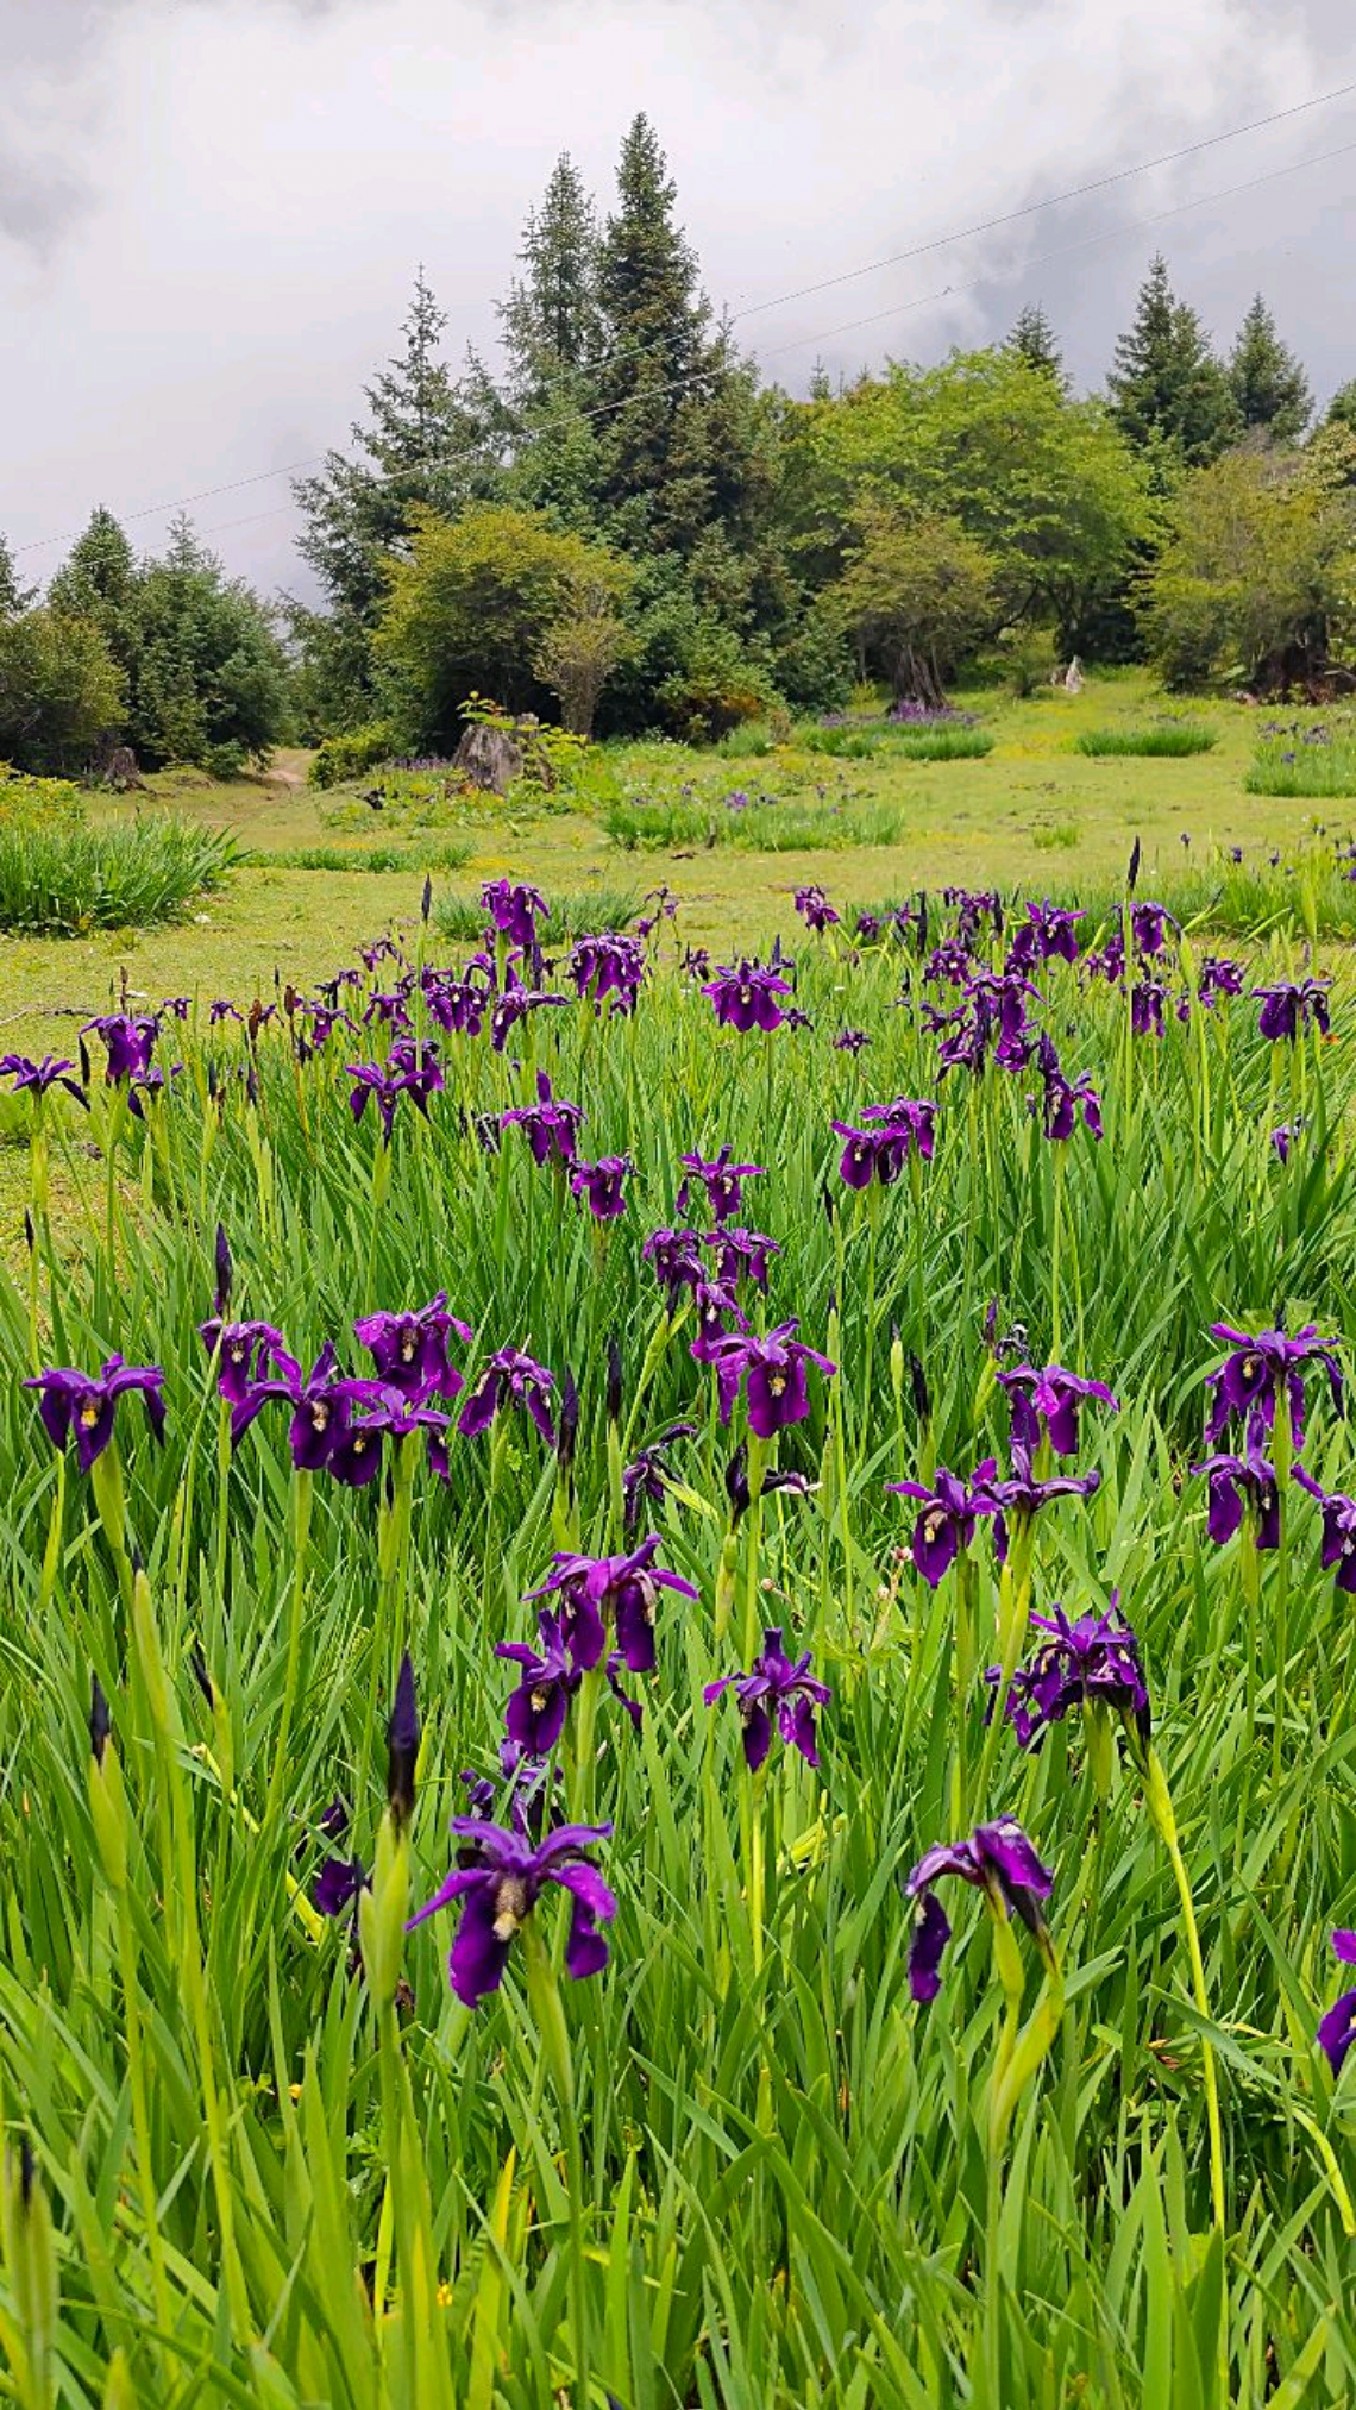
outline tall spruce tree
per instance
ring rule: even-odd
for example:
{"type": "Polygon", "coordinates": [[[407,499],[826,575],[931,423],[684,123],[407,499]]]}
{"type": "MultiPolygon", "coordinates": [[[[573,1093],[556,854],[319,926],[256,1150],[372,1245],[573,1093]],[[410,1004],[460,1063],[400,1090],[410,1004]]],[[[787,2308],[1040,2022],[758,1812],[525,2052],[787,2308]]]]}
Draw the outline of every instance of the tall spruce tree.
{"type": "MultiPolygon", "coordinates": [[[[453,517],[472,500],[492,499],[500,489],[510,419],[487,371],[472,351],[460,378],[453,377],[440,353],[446,321],[420,268],[403,328],[404,345],[365,389],[369,419],[352,425],[353,455],[330,450],[322,472],[293,484],[303,523],[297,548],[319,580],[329,606],[328,659],[340,664],[347,693],[328,696],[328,707],[339,719],[361,717],[372,705],[372,659],[369,640],[385,594],[384,559],[404,536],[415,504],[453,517]]],[[[304,650],[316,625],[314,615],[298,611],[294,623],[304,650]]]]}
{"type": "Polygon", "coordinates": [[[1068,381],[1061,352],[1043,304],[1027,304],[1021,309],[1007,339],[1007,348],[1027,361],[1029,365],[1051,376],[1062,391],[1067,387],[1068,381]]]}
{"type": "Polygon", "coordinates": [[[599,233],[596,207],[571,156],[564,152],[555,164],[540,205],[528,213],[519,253],[523,274],[513,280],[507,300],[499,306],[502,338],[508,364],[507,394],[516,409],[526,412],[567,405],[578,398],[574,384],[598,358],[600,335],[596,286],[599,233]]]}
{"type": "Polygon", "coordinates": [[[1236,408],[1244,430],[1262,430],[1281,443],[1295,443],[1301,437],[1312,415],[1313,401],[1305,372],[1297,357],[1281,342],[1272,314],[1259,291],[1247,311],[1229,360],[1228,374],[1236,408]]]}
{"type": "Polygon", "coordinates": [[[653,127],[643,114],[636,116],[625,137],[619,162],[617,208],[608,219],[599,252],[597,289],[602,348],[595,384],[600,413],[600,503],[611,533],[637,547],[650,537],[680,551],[690,551],[710,513],[704,419],[714,383],[731,365],[725,340],[712,334],[710,305],[700,287],[698,262],[675,217],[676,189],[653,127]]]}
{"type": "Polygon", "coordinates": [[[48,597],[50,607],[61,615],[89,620],[99,629],[116,662],[125,671],[130,667],[135,645],[135,596],[137,573],[131,544],[122,526],[110,511],[101,506],[94,510],[87,525],[51,582],[48,597]]]}
{"type": "Polygon", "coordinates": [[[1164,257],[1156,255],[1139,293],[1133,326],[1116,341],[1113,368],[1108,380],[1113,410],[1127,438],[1142,448],[1170,447],[1186,465],[1200,465],[1216,457],[1238,431],[1238,417],[1227,372],[1214,353],[1198,313],[1173,294],[1164,257]]]}

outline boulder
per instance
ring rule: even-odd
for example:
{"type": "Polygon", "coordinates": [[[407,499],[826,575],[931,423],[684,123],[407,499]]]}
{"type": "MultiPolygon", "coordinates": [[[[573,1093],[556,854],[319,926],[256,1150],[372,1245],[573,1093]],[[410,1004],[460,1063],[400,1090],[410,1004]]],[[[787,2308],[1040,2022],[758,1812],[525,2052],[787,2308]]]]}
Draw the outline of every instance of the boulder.
{"type": "Polygon", "coordinates": [[[463,734],[454,759],[454,769],[479,789],[505,796],[512,781],[522,773],[523,753],[517,742],[503,730],[472,723],[463,734]]]}

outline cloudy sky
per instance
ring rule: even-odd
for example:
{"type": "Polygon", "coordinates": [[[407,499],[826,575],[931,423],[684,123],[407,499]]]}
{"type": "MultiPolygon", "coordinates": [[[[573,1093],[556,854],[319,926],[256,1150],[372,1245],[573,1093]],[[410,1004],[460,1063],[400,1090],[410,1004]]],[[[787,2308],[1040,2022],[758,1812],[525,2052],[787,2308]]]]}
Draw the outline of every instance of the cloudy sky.
{"type": "Polygon", "coordinates": [[[47,575],[95,503],[107,502],[148,549],[164,535],[163,504],[249,479],[194,503],[194,515],[230,565],[266,587],[304,591],[284,470],[343,440],[366,374],[391,347],[420,260],[449,316],[450,351],[470,340],[489,352],[522,218],[562,148],[570,148],[605,200],[622,131],[638,108],[657,122],[713,298],[729,305],[769,374],[802,391],[817,354],[844,373],[892,355],[924,359],[1002,333],[1023,301],[1044,300],[1080,382],[1098,383],[1151,251],[1164,248],[1178,286],[1226,342],[1259,285],[1323,394],[1356,372],[1356,258],[1349,204],[1356,189],[1356,93],[981,235],[963,230],[1356,82],[1356,21],[1349,0],[0,0],[0,522],[29,578],[47,575]]]}

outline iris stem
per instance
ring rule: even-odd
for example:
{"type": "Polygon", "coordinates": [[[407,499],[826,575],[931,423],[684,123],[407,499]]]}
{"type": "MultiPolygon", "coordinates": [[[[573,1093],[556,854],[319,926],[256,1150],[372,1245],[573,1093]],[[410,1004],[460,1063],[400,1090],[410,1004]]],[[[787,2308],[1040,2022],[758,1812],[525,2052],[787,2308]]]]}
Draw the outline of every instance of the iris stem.
{"type": "MultiPolygon", "coordinates": [[[[1193,1998],[1199,2017],[1207,2024],[1210,2016],[1202,1953],[1190,1882],[1181,1850],[1175,1815],[1162,1766],[1155,1750],[1148,1749],[1145,1772],[1145,1795],[1147,1810],[1169,1856],[1177,1887],[1190,1968],[1193,1998]]],[[[1215,2224],[1224,2231],[1226,2214],[1222,2138],[1215,2057],[1208,2034],[1202,2032],[1203,2076],[1209,2138],[1212,2206],[1215,2224]]]]}
{"type": "Polygon", "coordinates": [[[273,1829],[282,1796],[299,1671],[304,1609],[306,1559],[312,1507],[314,1475],[301,1468],[294,1473],[292,1495],[292,1524],[293,1570],[282,1704],[273,1767],[268,1789],[263,1823],[266,1833],[273,1829]]]}

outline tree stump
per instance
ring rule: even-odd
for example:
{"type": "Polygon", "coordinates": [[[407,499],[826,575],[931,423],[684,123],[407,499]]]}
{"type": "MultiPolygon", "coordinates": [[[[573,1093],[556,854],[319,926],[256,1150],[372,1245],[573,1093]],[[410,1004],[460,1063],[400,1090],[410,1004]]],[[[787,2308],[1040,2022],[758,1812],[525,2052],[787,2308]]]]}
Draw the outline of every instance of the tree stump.
{"type": "Polygon", "coordinates": [[[523,751],[511,736],[499,729],[473,724],[465,730],[454,758],[454,769],[479,789],[505,796],[513,779],[520,775],[523,767],[523,751]]]}

